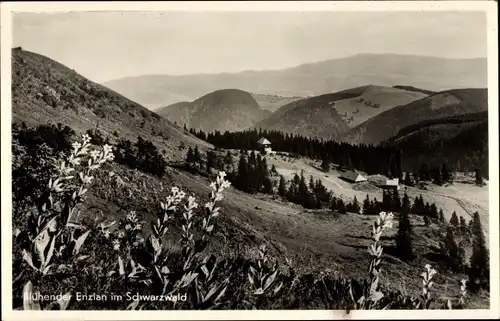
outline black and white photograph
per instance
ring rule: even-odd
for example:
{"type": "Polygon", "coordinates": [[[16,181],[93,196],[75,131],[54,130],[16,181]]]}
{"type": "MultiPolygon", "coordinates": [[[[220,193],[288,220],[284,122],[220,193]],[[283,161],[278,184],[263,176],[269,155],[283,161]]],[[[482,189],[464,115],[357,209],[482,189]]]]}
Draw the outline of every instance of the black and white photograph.
{"type": "Polygon", "coordinates": [[[2,305],[12,312],[3,319],[86,318],[83,312],[104,313],[100,319],[154,318],[156,310],[163,319],[177,310],[196,313],[192,318],[243,318],[270,316],[286,318],[373,318],[377,314],[355,314],[369,309],[406,319],[432,315],[463,317],[498,317],[498,131],[497,4],[491,1],[402,2],[311,3],[262,1],[251,5],[224,3],[113,2],[77,3],[2,3],[2,269],[2,305]]]}

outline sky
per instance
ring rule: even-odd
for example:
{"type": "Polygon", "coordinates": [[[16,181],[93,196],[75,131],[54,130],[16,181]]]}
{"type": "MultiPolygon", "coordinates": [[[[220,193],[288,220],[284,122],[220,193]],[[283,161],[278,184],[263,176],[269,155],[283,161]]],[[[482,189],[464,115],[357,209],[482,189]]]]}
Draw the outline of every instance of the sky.
{"type": "Polygon", "coordinates": [[[123,77],[151,74],[184,74],[234,72],[245,70],[258,70],[281,69],[307,63],[366,53],[389,53],[434,56],[452,58],[487,57],[486,15],[480,12],[271,12],[167,12],[83,12],[61,13],[15,13],[13,24],[13,45],[47,56],[66,65],[93,81],[102,82],[123,77]]]}

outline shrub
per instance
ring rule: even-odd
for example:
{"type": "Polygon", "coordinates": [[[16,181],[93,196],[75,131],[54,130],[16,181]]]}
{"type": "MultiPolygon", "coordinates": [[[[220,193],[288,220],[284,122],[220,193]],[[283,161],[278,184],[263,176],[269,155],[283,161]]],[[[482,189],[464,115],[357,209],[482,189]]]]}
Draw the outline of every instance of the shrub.
{"type": "Polygon", "coordinates": [[[139,136],[137,141],[134,145],[130,140],[124,139],[120,140],[116,146],[115,153],[115,157],[117,162],[125,165],[132,169],[136,169],[161,177],[164,175],[165,171],[166,162],[163,157],[159,152],[156,146],[150,141],[146,140],[139,136]]]}
{"type": "MultiPolygon", "coordinates": [[[[25,124],[18,125],[14,124],[12,130],[12,150],[13,154],[12,171],[12,197],[14,213],[19,213],[24,212],[31,203],[40,196],[45,187],[47,181],[56,170],[51,160],[59,158],[68,153],[71,149],[71,142],[74,132],[70,127],[59,125],[41,125],[37,127],[28,128],[25,124]]],[[[13,215],[14,222],[26,219],[21,215],[13,215]]]]}
{"type": "Polygon", "coordinates": [[[86,132],[86,133],[91,139],[91,143],[95,145],[103,145],[105,142],[105,140],[100,130],[96,129],[88,129],[86,132]]]}

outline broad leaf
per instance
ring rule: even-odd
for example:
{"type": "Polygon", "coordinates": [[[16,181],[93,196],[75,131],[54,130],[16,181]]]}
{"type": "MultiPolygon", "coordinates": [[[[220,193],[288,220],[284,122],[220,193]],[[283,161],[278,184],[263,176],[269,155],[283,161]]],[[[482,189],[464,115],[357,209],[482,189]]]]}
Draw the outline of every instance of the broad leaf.
{"type": "Polygon", "coordinates": [[[25,285],[23,289],[23,306],[24,310],[41,310],[41,308],[39,304],[32,299],[33,290],[33,286],[31,281],[28,281],[25,285]]]}

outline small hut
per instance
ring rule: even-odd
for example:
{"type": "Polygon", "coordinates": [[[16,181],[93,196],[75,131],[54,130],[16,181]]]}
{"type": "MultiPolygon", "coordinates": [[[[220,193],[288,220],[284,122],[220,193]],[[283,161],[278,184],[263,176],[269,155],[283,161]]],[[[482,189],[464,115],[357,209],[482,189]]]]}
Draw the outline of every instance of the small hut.
{"type": "Polygon", "coordinates": [[[271,146],[271,142],[265,138],[263,137],[259,139],[257,143],[259,146],[260,153],[267,154],[272,152],[271,146]]]}

